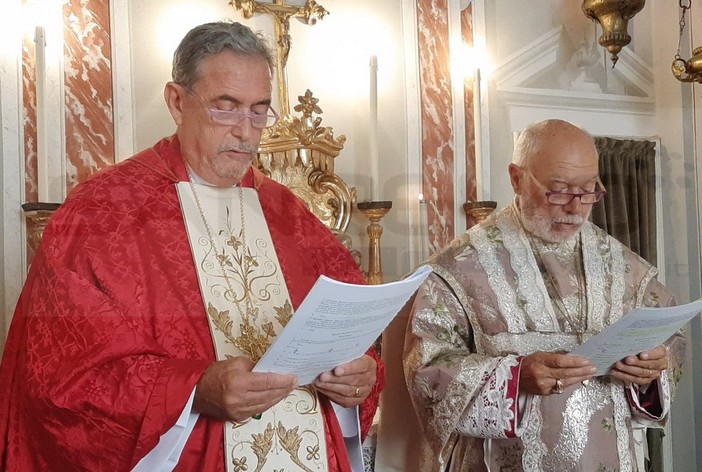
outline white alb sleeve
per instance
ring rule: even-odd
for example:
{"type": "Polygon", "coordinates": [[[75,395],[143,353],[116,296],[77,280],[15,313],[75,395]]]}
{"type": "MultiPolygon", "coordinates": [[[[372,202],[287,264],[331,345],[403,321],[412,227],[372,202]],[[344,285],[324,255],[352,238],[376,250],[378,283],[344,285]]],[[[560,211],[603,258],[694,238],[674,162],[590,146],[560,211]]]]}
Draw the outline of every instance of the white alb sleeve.
{"type": "Polygon", "coordinates": [[[195,392],[194,388],[187,402],[174,426],[161,436],[157,445],[145,456],[140,461],[132,470],[132,472],[170,472],[174,469],[178,462],[185,445],[199,417],[199,413],[193,413],[192,408],[195,392]]]}

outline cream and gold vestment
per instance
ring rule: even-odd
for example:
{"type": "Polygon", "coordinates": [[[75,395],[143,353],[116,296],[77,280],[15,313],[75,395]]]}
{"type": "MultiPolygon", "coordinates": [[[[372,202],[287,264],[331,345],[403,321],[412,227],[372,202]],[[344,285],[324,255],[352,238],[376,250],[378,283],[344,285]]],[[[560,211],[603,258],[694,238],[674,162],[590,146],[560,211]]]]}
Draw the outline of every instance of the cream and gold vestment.
{"type": "Polygon", "coordinates": [[[656,278],[656,269],[588,221],[574,238],[561,244],[544,242],[528,234],[521,225],[516,204],[511,204],[468,231],[430,261],[435,271],[417,293],[408,326],[404,362],[408,389],[427,442],[419,471],[487,471],[631,471],[636,470],[631,421],[660,422],[666,418],[684,354],[684,337],[678,334],[669,340],[669,368],[645,394],[606,376],[568,387],[562,395],[535,396],[518,393],[520,358],[537,351],[570,351],[583,339],[600,331],[637,306],[665,306],[675,303],[671,294],[656,278]],[[653,396],[653,405],[645,404],[653,396]]]}
{"type": "MultiPolygon", "coordinates": [[[[293,315],[292,304],[275,249],[255,189],[237,187],[223,189],[181,181],[177,186],[194,257],[196,268],[218,361],[243,355],[257,363],[293,315]]],[[[224,444],[226,471],[231,472],[254,470],[323,472],[329,469],[323,417],[316,390],[310,386],[300,386],[279,403],[242,423],[224,421],[224,444]]]]}

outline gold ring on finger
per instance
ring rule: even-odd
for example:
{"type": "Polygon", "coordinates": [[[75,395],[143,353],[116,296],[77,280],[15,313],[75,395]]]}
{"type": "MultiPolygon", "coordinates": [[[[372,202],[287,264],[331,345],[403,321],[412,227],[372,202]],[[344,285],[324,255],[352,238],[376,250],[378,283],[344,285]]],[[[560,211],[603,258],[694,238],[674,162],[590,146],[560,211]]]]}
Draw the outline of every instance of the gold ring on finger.
{"type": "Polygon", "coordinates": [[[555,381],[555,385],[553,391],[554,393],[558,394],[562,394],[564,390],[564,385],[562,380],[560,379],[556,379],[555,381]]]}

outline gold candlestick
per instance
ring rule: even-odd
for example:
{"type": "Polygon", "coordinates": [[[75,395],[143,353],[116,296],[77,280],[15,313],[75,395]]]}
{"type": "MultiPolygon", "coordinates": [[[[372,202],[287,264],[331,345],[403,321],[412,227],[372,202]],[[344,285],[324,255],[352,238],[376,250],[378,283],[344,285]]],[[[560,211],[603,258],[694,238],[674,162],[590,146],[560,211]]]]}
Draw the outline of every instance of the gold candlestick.
{"type": "Polygon", "coordinates": [[[463,207],[467,220],[467,229],[481,222],[491,213],[495,210],[497,203],[494,201],[471,201],[463,203],[463,207]]]}
{"type": "Polygon", "coordinates": [[[45,228],[51,216],[59,208],[60,204],[53,203],[30,202],[21,205],[25,214],[26,222],[27,262],[27,266],[30,265],[38,248],[45,228]]]}
{"type": "Polygon", "coordinates": [[[368,271],[366,275],[367,281],[369,285],[377,285],[383,283],[383,277],[380,244],[383,228],[380,224],[380,220],[388,213],[392,206],[392,201],[367,201],[358,203],[357,207],[366,217],[369,221],[367,228],[367,233],[369,237],[369,254],[368,271]]]}

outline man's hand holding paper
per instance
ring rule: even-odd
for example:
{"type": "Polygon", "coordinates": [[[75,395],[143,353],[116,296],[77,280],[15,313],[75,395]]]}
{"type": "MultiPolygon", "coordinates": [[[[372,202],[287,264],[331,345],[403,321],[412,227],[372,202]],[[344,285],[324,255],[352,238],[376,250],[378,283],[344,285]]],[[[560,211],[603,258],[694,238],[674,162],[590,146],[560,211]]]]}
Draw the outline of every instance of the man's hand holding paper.
{"type": "Polygon", "coordinates": [[[360,358],[341,365],[328,372],[324,372],[315,380],[314,385],[318,391],[324,394],[331,400],[337,404],[347,408],[361,404],[371,391],[376,381],[376,361],[368,355],[365,355],[360,358]]]}
{"type": "Polygon", "coordinates": [[[658,346],[655,348],[641,353],[637,355],[628,356],[614,364],[609,372],[611,376],[626,383],[633,383],[646,388],[652,382],[659,378],[662,371],[666,370],[668,366],[667,355],[667,350],[665,346],[658,346]]]}
{"type": "Polygon", "coordinates": [[[254,365],[252,361],[245,357],[241,356],[212,363],[204,373],[196,389],[193,410],[217,418],[233,421],[242,422],[268,409],[282,400],[293,390],[298,386],[296,377],[292,375],[269,373],[259,373],[251,372],[254,365]]]}
{"type": "Polygon", "coordinates": [[[597,375],[609,374],[618,379],[642,385],[647,385],[660,375],[660,371],[667,368],[666,348],[662,344],[702,311],[702,299],[688,304],[666,308],[658,308],[642,307],[635,309],[601,332],[574,349],[570,354],[587,357],[598,368],[597,375]]]}

